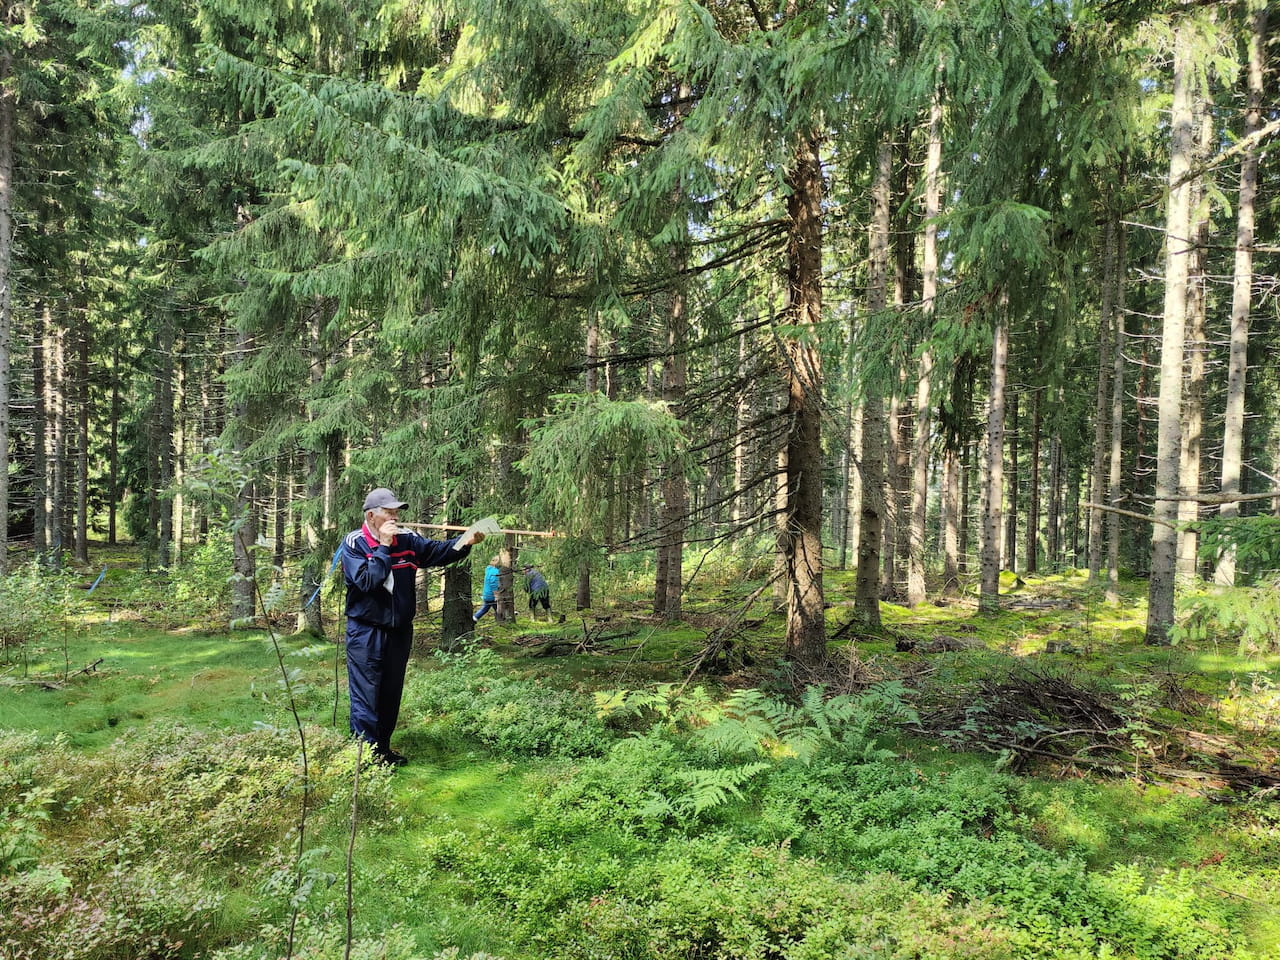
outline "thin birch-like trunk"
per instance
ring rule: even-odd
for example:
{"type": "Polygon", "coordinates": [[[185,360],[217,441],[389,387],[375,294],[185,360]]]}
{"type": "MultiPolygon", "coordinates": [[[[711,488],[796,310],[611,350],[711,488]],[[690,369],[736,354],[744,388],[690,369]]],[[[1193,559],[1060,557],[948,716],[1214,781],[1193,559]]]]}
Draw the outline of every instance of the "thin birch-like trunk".
{"type": "MultiPolygon", "coordinates": [[[[1126,495],[1123,486],[1123,461],[1125,360],[1126,246],[1126,235],[1123,223],[1116,223],[1113,234],[1114,256],[1113,276],[1114,288],[1114,306],[1112,355],[1113,367],[1111,380],[1110,443],[1108,479],[1108,504],[1117,510],[1126,495]]],[[[1118,588],[1121,529],[1121,515],[1113,510],[1108,515],[1108,572],[1105,600],[1111,604],[1119,600],[1118,588]]]]}
{"type": "MultiPolygon", "coordinates": [[[[1204,399],[1207,344],[1207,281],[1206,268],[1209,238],[1209,224],[1205,184],[1197,180],[1192,183],[1193,191],[1191,201],[1193,223],[1191,232],[1194,242],[1189,268],[1186,324],[1184,345],[1185,361],[1182,425],[1180,440],[1180,495],[1195,496],[1199,494],[1204,420],[1204,399]]],[[[1177,552],[1177,577],[1184,582],[1194,580],[1197,570],[1199,535],[1194,525],[1199,515],[1199,507],[1193,500],[1180,500],[1178,506],[1179,526],[1177,552]]],[[[1205,103],[1197,103],[1198,129],[1195,163],[1202,162],[1211,148],[1212,126],[1211,112],[1205,103]]]]}
{"type": "Polygon", "coordinates": [[[1185,17],[1177,26],[1175,39],[1169,187],[1165,235],[1165,283],[1158,409],[1156,491],[1153,518],[1146,640],[1149,644],[1168,644],[1174,620],[1177,535],[1175,528],[1179,485],[1182,391],[1188,272],[1190,263],[1191,185],[1189,174],[1193,158],[1195,140],[1191,60],[1192,30],[1185,17]]]}
{"type": "Polygon", "coordinates": [[[1003,487],[1003,454],[1005,427],[1005,396],[1007,377],[1009,334],[1007,311],[1003,303],[998,308],[992,348],[986,441],[986,466],[982,492],[982,516],[981,574],[979,608],[982,612],[993,612],[998,609],[1003,487]]]}
{"type": "MultiPolygon", "coordinates": [[[[13,63],[11,50],[7,42],[0,46],[0,577],[8,571],[9,460],[10,456],[9,440],[11,395],[11,341],[14,223],[12,213],[14,183],[13,179],[16,138],[16,91],[12,81],[13,63]]],[[[12,14],[11,5],[6,3],[3,27],[8,31],[12,14]]]]}
{"type": "Polygon", "coordinates": [[[1030,455],[1027,514],[1027,530],[1025,556],[1025,569],[1027,573],[1038,573],[1040,496],[1040,463],[1042,416],[1042,398],[1044,386],[1036,386],[1032,397],[1033,411],[1030,442],[1030,455]]]}
{"type": "MultiPolygon", "coordinates": [[[[1253,276],[1252,250],[1255,230],[1255,212],[1258,183],[1259,150],[1255,147],[1246,152],[1241,162],[1233,275],[1233,286],[1227,396],[1222,459],[1221,492],[1225,497],[1240,494],[1244,428],[1249,322],[1253,276]]],[[[1250,26],[1245,123],[1243,133],[1247,139],[1262,126],[1263,69],[1268,17],[1266,0],[1246,0],[1250,26]]],[[[1229,586],[1235,584],[1236,554],[1232,548],[1220,554],[1214,572],[1215,583],[1229,586]]],[[[1219,517],[1230,522],[1239,515],[1239,503],[1230,502],[1220,505],[1219,517]]]]}
{"type": "MultiPolygon", "coordinates": [[[[926,530],[931,429],[931,395],[934,359],[931,348],[926,345],[921,354],[916,396],[916,418],[912,459],[911,514],[909,537],[909,560],[906,597],[908,606],[917,606],[926,600],[925,564],[926,530]]],[[[938,281],[937,220],[940,211],[941,141],[941,100],[936,92],[931,105],[925,169],[925,218],[922,257],[922,278],[921,299],[926,328],[926,339],[935,313],[938,281]]]]}
{"type": "Polygon", "coordinates": [[[1102,564],[1103,529],[1103,511],[1099,508],[1103,501],[1105,459],[1109,422],[1109,386],[1113,366],[1111,352],[1114,338],[1116,273],[1115,268],[1115,222],[1109,219],[1103,230],[1101,265],[1101,305],[1098,324],[1098,380],[1095,398],[1092,468],[1090,474],[1090,502],[1098,505],[1089,510],[1089,556],[1088,563],[1089,579],[1092,583],[1099,578],[1102,564]]]}
{"type": "MultiPolygon", "coordinates": [[[[883,399],[873,385],[866,393],[863,405],[861,461],[862,497],[858,546],[858,561],[855,591],[855,617],[869,627],[880,627],[880,563],[884,529],[885,501],[885,423],[883,399]]],[[[872,190],[872,213],[869,237],[869,272],[866,305],[870,323],[880,323],[887,303],[887,279],[890,221],[890,184],[892,164],[892,146],[887,142],[880,145],[877,157],[877,170],[872,190]]]]}

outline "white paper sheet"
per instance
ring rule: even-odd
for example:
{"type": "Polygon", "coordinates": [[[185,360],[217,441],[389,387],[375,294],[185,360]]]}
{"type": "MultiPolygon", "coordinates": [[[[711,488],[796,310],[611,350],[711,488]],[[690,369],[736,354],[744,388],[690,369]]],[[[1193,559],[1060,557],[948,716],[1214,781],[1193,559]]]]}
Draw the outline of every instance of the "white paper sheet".
{"type": "Polygon", "coordinates": [[[454,545],[455,550],[462,550],[462,544],[475,532],[483,533],[486,537],[501,533],[502,529],[494,517],[490,516],[476,521],[460,534],[454,545]]]}

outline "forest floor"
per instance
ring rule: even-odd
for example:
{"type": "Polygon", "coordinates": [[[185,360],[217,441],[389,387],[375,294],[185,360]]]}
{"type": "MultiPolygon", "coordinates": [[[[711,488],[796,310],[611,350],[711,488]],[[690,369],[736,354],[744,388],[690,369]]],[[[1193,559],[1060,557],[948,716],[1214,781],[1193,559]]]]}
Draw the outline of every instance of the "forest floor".
{"type": "Polygon", "coordinates": [[[1006,579],[1001,613],[982,617],[967,597],[910,609],[885,603],[884,628],[869,635],[851,626],[852,573],[828,572],[830,663],[802,674],[778,661],[782,621],[747,575],[706,576],[674,626],[650,615],[641,572],[601,582],[609,603],[549,621],[486,622],[464,653],[432,656],[433,618],[423,620],[396,744],[413,762],[396,772],[356,765],[346,736],[345,672],[334,644],[276,630],[227,630],[174,609],[184,584],[160,582],[122,551],[91,595],[89,571],[69,585],[77,607],[63,628],[2,652],[0,687],[0,893],[20,906],[0,922],[0,954],[8,958],[202,956],[225,960],[287,956],[714,957],[1280,957],[1280,655],[1247,653],[1228,636],[1156,648],[1143,645],[1141,584],[1112,606],[1078,572],[1006,579]],[[833,701],[799,697],[807,684],[821,684],[833,701]]]}

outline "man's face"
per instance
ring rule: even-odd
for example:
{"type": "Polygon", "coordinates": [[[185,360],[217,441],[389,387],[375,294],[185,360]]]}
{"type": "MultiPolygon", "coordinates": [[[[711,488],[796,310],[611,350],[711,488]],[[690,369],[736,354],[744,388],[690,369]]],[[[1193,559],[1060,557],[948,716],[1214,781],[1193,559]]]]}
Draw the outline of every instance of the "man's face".
{"type": "Polygon", "coordinates": [[[398,521],[399,509],[397,508],[388,509],[379,507],[369,512],[371,529],[378,530],[382,528],[388,521],[398,521]]]}

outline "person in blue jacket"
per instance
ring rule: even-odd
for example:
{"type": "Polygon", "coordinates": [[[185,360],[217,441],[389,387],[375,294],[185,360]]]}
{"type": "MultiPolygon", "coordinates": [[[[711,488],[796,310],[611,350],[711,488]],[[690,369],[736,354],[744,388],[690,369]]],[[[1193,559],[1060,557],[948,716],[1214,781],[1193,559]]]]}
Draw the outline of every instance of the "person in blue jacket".
{"type": "Polygon", "coordinates": [[[500,589],[501,567],[501,556],[495,555],[490,559],[489,564],[486,568],[483,584],[482,605],[473,615],[473,622],[478,622],[490,610],[496,608],[500,589]]]}
{"type": "Polygon", "coordinates": [[[406,505],[388,488],[375,488],[365,497],[363,526],[345,537],[339,552],[346,586],[346,643],[350,704],[350,728],[353,735],[369,744],[376,760],[393,765],[403,765],[408,759],[391,748],[391,736],[397,724],[407,665],[412,645],[416,571],[422,567],[447,565],[467,557],[473,544],[482,541],[485,535],[477,530],[464,541],[459,537],[443,541],[429,539],[398,527],[399,510],[406,505]]]}
{"type": "Polygon", "coordinates": [[[536,608],[540,603],[547,615],[547,620],[551,618],[550,592],[548,583],[541,571],[534,564],[524,564],[523,569],[525,580],[525,589],[528,594],[530,614],[537,619],[536,608]]]}

